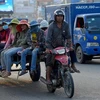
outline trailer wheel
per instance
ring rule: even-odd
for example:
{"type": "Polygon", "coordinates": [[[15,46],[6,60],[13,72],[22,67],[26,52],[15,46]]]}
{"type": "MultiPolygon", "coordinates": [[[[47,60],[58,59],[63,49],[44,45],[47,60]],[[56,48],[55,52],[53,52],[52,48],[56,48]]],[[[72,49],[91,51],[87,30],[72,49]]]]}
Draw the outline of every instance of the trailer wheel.
{"type": "Polygon", "coordinates": [[[29,69],[30,74],[30,78],[31,78],[33,82],[39,81],[40,75],[40,64],[35,65],[37,66],[36,69],[36,74],[35,72],[33,76],[30,71],[29,69]]]}
{"type": "Polygon", "coordinates": [[[80,63],[85,63],[86,61],[86,55],[84,55],[82,50],[81,46],[78,46],[76,49],[76,54],[77,62],[80,63]]]}

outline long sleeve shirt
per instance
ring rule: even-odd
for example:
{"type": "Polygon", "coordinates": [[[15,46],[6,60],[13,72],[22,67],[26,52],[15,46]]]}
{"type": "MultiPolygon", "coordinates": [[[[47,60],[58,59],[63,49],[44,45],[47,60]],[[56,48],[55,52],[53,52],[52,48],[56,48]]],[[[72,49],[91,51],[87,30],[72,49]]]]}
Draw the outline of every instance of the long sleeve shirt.
{"type": "Polygon", "coordinates": [[[16,33],[16,36],[14,41],[12,45],[14,47],[23,47],[24,49],[30,46],[29,41],[30,43],[31,38],[31,34],[30,36],[28,32],[29,29],[28,29],[24,31],[19,33],[16,33]]]}
{"type": "Polygon", "coordinates": [[[6,43],[8,39],[10,31],[9,29],[5,30],[0,31],[0,43],[6,43]]]}
{"type": "Polygon", "coordinates": [[[39,30],[37,33],[33,33],[31,34],[32,38],[33,45],[32,43],[33,47],[35,47],[34,43],[36,43],[36,45],[38,45],[41,49],[45,44],[45,40],[44,31],[40,29],[39,30]]]}
{"type": "Polygon", "coordinates": [[[48,26],[48,31],[46,39],[46,47],[50,49],[51,49],[55,48],[59,46],[64,46],[65,40],[66,39],[71,39],[71,36],[69,31],[69,27],[67,23],[65,22],[64,21],[61,28],[58,27],[56,22],[52,22],[54,23],[50,24],[49,28],[48,26]]]}
{"type": "Polygon", "coordinates": [[[12,32],[11,34],[10,32],[9,37],[5,45],[4,49],[5,49],[11,46],[12,43],[14,42],[15,36],[12,32]]]}

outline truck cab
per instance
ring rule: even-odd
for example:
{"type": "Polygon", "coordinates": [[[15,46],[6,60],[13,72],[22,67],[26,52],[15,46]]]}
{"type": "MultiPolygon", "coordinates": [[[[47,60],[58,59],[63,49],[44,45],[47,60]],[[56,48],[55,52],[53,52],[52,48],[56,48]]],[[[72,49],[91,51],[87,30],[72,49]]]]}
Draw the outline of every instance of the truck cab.
{"type": "Polygon", "coordinates": [[[75,47],[76,54],[77,60],[79,63],[83,63],[88,60],[91,60],[93,57],[94,56],[100,55],[100,26],[99,28],[100,24],[100,14],[96,13],[95,14],[93,13],[89,14],[85,14],[77,15],[75,19],[74,27],[73,32],[73,39],[75,47]]]}

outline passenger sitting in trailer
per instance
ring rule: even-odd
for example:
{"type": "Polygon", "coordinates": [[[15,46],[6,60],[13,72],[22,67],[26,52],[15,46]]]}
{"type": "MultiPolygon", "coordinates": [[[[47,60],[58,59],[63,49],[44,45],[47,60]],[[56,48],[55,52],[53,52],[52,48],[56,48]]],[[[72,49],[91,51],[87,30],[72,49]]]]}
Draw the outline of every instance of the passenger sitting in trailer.
{"type": "MultiPolygon", "coordinates": [[[[30,70],[30,75],[33,81],[38,81],[40,76],[40,66],[39,62],[37,67],[37,63],[36,63],[35,68],[35,70],[32,70],[33,66],[30,65],[33,65],[34,59],[35,61],[36,62],[37,62],[36,60],[38,59],[34,56],[34,54],[36,55],[38,54],[34,51],[37,50],[33,48],[38,48],[40,50],[39,46],[40,47],[42,47],[43,46],[45,41],[44,36],[44,32],[39,28],[39,24],[35,21],[32,21],[30,24],[30,29],[28,29],[26,36],[25,34],[26,38],[26,44],[28,44],[26,48],[22,49],[24,48],[19,47],[19,44],[17,47],[13,48],[11,48],[11,52],[9,49],[8,54],[6,51],[5,55],[6,57],[5,61],[9,60],[7,59],[9,56],[10,60],[10,64],[9,62],[5,63],[7,64],[6,71],[5,70],[2,72],[2,76],[3,78],[7,77],[11,75],[11,68],[12,64],[20,64],[22,68],[22,70],[20,74],[19,72],[19,76],[24,75],[26,72],[27,74],[27,69],[30,70]],[[26,68],[26,63],[29,63],[29,66],[27,67],[26,68]],[[42,42],[43,40],[43,44],[42,46],[42,42]],[[30,40],[31,35],[32,37],[30,40]],[[32,55],[32,60],[31,58],[32,55]],[[35,71],[36,73],[33,72],[35,71]],[[31,44],[31,48],[30,46],[31,44]],[[11,58],[12,56],[12,60],[11,58]]],[[[21,20],[18,26],[17,24],[17,29],[23,28],[22,27],[23,23],[21,23],[21,20]]],[[[20,31],[20,36],[17,41],[17,43],[19,42],[19,38],[20,38],[22,33],[20,31]]],[[[43,48],[42,49],[43,51],[43,48]]]]}
{"type": "Polygon", "coordinates": [[[6,66],[4,60],[4,53],[10,48],[14,46],[15,42],[17,39],[19,35],[19,33],[17,29],[16,30],[16,26],[19,24],[19,20],[15,18],[13,19],[12,19],[8,26],[9,26],[9,29],[10,31],[8,39],[1,53],[0,58],[0,64],[1,68],[0,75],[2,74],[1,70],[2,71],[6,69],[6,66]],[[2,66],[1,67],[1,65],[2,65],[2,66]]]}
{"type": "Polygon", "coordinates": [[[2,73],[2,77],[4,78],[7,77],[11,75],[11,67],[13,63],[12,56],[18,52],[19,50],[23,50],[31,45],[29,44],[31,43],[29,43],[31,39],[30,38],[32,37],[28,37],[28,33],[30,26],[31,25],[29,25],[27,20],[21,20],[17,26],[16,28],[18,28],[16,29],[21,31],[19,32],[20,34],[17,40],[13,42],[13,46],[9,49],[4,52],[4,60],[3,58],[4,62],[3,60],[4,64],[4,65],[0,64],[3,66],[5,65],[5,69],[6,68],[2,73]]]}
{"type": "Polygon", "coordinates": [[[1,20],[0,21],[0,54],[3,49],[8,39],[10,31],[8,27],[7,23],[1,20]]]}
{"type": "Polygon", "coordinates": [[[28,57],[31,52],[31,57],[32,57],[29,62],[29,67],[30,75],[33,81],[38,81],[40,77],[40,66],[38,57],[40,57],[38,55],[40,51],[44,51],[45,50],[44,46],[45,42],[44,31],[39,28],[39,23],[37,21],[33,20],[30,24],[30,28],[29,33],[30,33],[32,38],[31,37],[32,41],[31,39],[32,43],[31,48],[29,47],[23,50],[24,51],[19,51],[19,53],[21,56],[21,60],[20,64],[22,68],[22,70],[19,74],[19,76],[21,76],[27,73],[26,66],[27,57],[28,57]]]}

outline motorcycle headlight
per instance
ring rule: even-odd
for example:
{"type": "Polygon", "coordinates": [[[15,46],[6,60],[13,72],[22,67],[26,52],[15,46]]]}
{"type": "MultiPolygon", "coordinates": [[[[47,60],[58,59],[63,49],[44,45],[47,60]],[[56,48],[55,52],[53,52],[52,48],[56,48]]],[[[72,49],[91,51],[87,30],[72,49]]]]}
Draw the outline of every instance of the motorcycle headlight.
{"type": "Polygon", "coordinates": [[[89,41],[87,44],[88,48],[90,46],[99,46],[99,43],[95,42],[90,43],[89,41]]]}
{"type": "Polygon", "coordinates": [[[65,53],[65,49],[61,49],[56,51],[58,52],[56,53],[60,54],[64,54],[65,53]]]}

